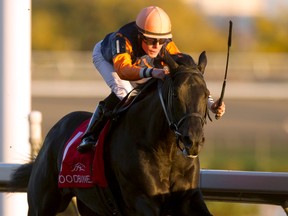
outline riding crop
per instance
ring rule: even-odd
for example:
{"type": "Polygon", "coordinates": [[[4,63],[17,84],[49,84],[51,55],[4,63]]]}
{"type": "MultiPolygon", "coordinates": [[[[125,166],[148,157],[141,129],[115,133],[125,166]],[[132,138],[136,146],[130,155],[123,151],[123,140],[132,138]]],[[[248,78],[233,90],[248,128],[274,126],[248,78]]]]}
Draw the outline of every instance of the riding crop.
{"type": "MultiPolygon", "coordinates": [[[[231,36],[232,38],[232,26],[233,24],[231,20],[229,22],[229,27],[228,44],[228,49],[227,54],[226,65],[224,79],[223,83],[222,88],[221,94],[218,102],[218,107],[221,106],[224,96],[225,92],[227,76],[228,67],[229,59],[230,49],[232,41],[231,36]]],[[[221,117],[216,115],[215,118],[218,119],[221,117]]]]}

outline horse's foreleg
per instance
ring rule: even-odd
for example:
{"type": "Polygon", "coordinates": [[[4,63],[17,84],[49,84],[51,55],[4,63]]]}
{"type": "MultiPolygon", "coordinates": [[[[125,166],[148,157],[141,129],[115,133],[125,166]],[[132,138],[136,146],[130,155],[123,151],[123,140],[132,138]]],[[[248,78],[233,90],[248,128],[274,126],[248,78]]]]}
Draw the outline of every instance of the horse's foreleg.
{"type": "Polygon", "coordinates": [[[212,215],[209,211],[204,201],[204,199],[201,192],[199,188],[196,188],[196,189],[189,191],[187,195],[183,197],[182,203],[181,213],[176,215],[187,216],[191,216],[189,215],[198,216],[212,216],[212,215]]]}
{"type": "Polygon", "coordinates": [[[160,209],[151,199],[147,199],[147,198],[142,196],[137,198],[136,198],[135,202],[136,216],[160,216],[160,209]]]}

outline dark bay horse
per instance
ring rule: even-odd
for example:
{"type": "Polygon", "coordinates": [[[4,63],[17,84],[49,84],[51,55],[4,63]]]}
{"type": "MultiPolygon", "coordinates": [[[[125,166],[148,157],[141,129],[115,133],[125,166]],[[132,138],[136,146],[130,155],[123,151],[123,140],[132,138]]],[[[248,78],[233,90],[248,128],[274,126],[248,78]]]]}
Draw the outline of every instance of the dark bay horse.
{"type": "Polygon", "coordinates": [[[84,121],[92,117],[90,112],[74,112],[65,116],[54,125],[45,138],[44,144],[34,162],[20,166],[15,172],[10,183],[11,191],[19,191],[27,189],[29,209],[28,216],[52,216],[65,209],[73,196],[77,197],[78,208],[81,215],[92,216],[110,216],[114,215],[125,216],[201,216],[211,215],[204,202],[199,186],[199,179],[200,167],[198,155],[204,143],[204,134],[203,129],[208,111],[207,106],[207,99],[209,94],[203,75],[207,60],[204,51],[199,58],[197,65],[190,56],[181,56],[177,59],[188,59],[185,64],[176,63],[167,53],[164,58],[170,69],[170,75],[163,80],[152,80],[143,93],[146,95],[134,103],[126,110],[114,116],[115,117],[105,143],[105,162],[106,176],[108,180],[109,188],[105,189],[96,186],[92,188],[58,188],[58,177],[64,146],[76,128],[84,121]]]}

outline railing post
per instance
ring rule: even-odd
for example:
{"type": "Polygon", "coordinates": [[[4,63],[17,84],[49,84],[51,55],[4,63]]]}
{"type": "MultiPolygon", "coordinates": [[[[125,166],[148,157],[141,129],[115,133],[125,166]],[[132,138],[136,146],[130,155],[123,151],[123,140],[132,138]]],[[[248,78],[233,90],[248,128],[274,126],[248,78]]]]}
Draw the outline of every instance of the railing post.
{"type": "MultiPolygon", "coordinates": [[[[0,0],[0,162],[7,163],[25,163],[30,154],[29,135],[29,129],[28,116],[31,110],[31,0],[0,0]]],[[[0,216],[14,216],[27,215],[28,207],[26,194],[4,194],[0,193],[0,216]]]]}

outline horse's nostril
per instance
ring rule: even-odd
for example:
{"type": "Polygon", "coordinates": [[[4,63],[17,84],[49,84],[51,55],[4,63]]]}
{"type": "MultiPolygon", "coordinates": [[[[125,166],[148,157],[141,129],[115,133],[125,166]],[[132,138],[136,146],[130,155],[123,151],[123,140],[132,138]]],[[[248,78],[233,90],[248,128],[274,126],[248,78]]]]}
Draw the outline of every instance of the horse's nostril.
{"type": "Polygon", "coordinates": [[[184,136],[182,142],[183,140],[184,145],[188,148],[191,148],[193,143],[192,139],[188,136],[184,136]]]}
{"type": "Polygon", "coordinates": [[[197,139],[190,136],[183,136],[181,140],[187,148],[188,147],[189,147],[201,145],[205,142],[205,137],[197,138],[197,139]]]}

